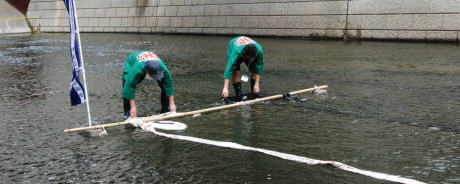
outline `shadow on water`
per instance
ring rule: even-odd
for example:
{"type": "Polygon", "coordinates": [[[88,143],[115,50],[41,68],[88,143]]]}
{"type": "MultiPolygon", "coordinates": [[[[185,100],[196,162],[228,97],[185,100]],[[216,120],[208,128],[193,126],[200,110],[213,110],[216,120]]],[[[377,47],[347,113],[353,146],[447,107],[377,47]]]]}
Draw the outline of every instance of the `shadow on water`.
{"type": "MultiPolygon", "coordinates": [[[[279,99],[206,113],[196,117],[182,117],[174,120],[187,124],[188,128],[181,131],[163,131],[168,133],[228,142],[322,160],[334,160],[361,169],[395,175],[430,183],[460,183],[457,169],[460,164],[459,139],[459,97],[460,52],[456,45],[442,44],[379,42],[356,42],[255,38],[264,48],[266,65],[260,86],[265,97],[328,84],[327,93],[320,95],[309,93],[296,95],[298,100],[279,99]]],[[[388,183],[378,180],[325,166],[307,165],[255,152],[230,149],[166,138],[126,126],[107,128],[108,135],[103,137],[91,137],[84,133],[61,134],[64,129],[88,126],[86,104],[75,107],[70,106],[69,91],[71,68],[68,33],[0,37],[0,79],[1,91],[0,143],[1,179],[7,183],[212,183],[388,183]]],[[[121,76],[126,56],[137,50],[151,50],[164,60],[173,76],[176,102],[179,113],[224,105],[221,97],[225,52],[230,37],[126,34],[82,34],[82,44],[93,125],[123,121],[121,96],[121,76]]],[[[159,90],[155,81],[145,80],[137,86],[136,100],[139,116],[148,116],[160,113],[159,90]]],[[[243,93],[250,92],[249,83],[243,83],[243,93]]]]}

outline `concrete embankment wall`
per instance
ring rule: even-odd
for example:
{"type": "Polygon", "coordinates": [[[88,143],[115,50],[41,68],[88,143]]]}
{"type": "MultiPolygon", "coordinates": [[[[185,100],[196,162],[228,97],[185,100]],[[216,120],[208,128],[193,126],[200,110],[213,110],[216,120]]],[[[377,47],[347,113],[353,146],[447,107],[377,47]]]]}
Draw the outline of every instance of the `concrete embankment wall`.
{"type": "MultiPolygon", "coordinates": [[[[133,33],[156,33],[189,34],[268,36],[312,38],[365,39],[409,40],[428,41],[442,41],[455,42],[459,41],[460,23],[460,0],[133,0],[132,0],[75,0],[79,22],[80,32],[133,33]]],[[[27,14],[30,18],[31,25],[36,26],[40,23],[42,32],[69,32],[69,25],[68,14],[62,0],[31,0],[27,14]]]]}

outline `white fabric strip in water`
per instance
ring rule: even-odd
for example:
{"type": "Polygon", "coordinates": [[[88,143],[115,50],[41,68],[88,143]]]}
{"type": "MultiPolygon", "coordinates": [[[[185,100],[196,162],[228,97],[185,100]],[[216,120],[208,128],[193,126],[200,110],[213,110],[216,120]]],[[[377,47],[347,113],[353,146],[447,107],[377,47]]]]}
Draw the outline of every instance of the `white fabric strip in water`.
{"type": "Polygon", "coordinates": [[[348,171],[360,174],[374,178],[389,181],[408,184],[421,184],[424,182],[417,181],[412,179],[404,178],[399,176],[376,172],[363,170],[344,164],[340,162],[330,161],[325,161],[308,158],[280,152],[257,148],[250,147],[230,142],[226,142],[210,140],[200,138],[185,136],[164,133],[156,131],[155,128],[167,130],[182,130],[187,127],[185,124],[177,122],[171,121],[144,122],[140,119],[137,119],[128,119],[131,125],[135,126],[154,133],[158,135],[174,139],[184,140],[194,142],[216,146],[236,149],[259,152],[278,157],[284,159],[312,165],[328,165],[348,171]]]}

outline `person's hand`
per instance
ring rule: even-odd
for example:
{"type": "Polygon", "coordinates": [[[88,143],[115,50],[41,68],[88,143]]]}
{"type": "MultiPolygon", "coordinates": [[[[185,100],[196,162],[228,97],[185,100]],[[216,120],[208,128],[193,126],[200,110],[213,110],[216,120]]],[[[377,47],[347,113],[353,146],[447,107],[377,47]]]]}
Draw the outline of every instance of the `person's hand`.
{"type": "Polygon", "coordinates": [[[169,106],[171,114],[172,113],[176,112],[176,108],[175,104],[170,104],[169,106]]]}
{"type": "Polygon", "coordinates": [[[253,94],[258,94],[260,91],[259,85],[254,85],[253,92],[253,94]]]}
{"type": "Polygon", "coordinates": [[[130,111],[130,117],[132,118],[136,118],[137,116],[137,110],[136,106],[131,106],[130,111]]]}
{"type": "Polygon", "coordinates": [[[226,88],[224,88],[222,92],[222,96],[225,98],[227,98],[229,94],[228,89],[226,88]]]}

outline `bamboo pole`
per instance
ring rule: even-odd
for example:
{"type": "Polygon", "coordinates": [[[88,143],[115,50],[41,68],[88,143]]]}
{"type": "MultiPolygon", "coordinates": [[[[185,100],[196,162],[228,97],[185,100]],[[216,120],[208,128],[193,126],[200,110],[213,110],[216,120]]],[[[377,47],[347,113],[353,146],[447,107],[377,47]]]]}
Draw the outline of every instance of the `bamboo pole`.
{"type": "MultiPolygon", "coordinates": [[[[278,98],[282,98],[283,96],[281,93],[280,95],[276,95],[247,101],[243,101],[227,105],[226,105],[215,107],[204,109],[182,113],[160,116],[147,117],[141,118],[144,122],[170,119],[180,117],[208,112],[239,106],[249,104],[255,103],[257,102],[270,100],[278,98]]],[[[126,121],[124,122],[120,122],[101,125],[97,125],[93,126],[85,127],[70,129],[66,129],[65,128],[64,133],[76,132],[79,131],[88,130],[101,129],[102,127],[106,128],[109,127],[125,125],[130,124],[128,123],[130,122],[126,121]]],[[[313,91],[316,89],[323,89],[329,87],[326,85],[322,86],[318,86],[317,88],[310,88],[297,91],[290,92],[291,95],[307,92],[313,91]]]]}

